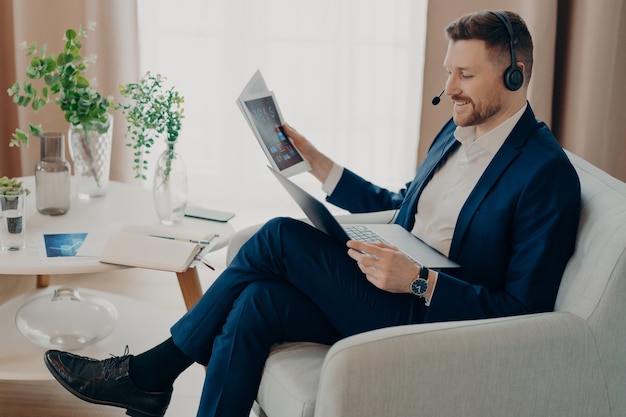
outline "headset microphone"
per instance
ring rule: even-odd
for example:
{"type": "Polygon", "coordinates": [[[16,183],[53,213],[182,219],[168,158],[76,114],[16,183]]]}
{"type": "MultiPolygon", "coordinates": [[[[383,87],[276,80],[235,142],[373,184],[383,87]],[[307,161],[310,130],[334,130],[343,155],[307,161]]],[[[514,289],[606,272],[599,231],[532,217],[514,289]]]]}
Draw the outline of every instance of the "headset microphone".
{"type": "Polygon", "coordinates": [[[445,90],[445,86],[440,93],[432,99],[432,104],[435,105],[439,104],[440,100],[440,97],[444,94],[445,90]]]}

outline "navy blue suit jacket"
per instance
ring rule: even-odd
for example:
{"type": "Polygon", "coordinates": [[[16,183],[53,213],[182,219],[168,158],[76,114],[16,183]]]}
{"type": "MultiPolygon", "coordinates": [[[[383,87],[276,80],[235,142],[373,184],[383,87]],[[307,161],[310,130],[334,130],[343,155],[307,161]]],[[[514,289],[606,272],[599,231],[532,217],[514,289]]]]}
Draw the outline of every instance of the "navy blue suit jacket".
{"type": "MultiPolygon", "coordinates": [[[[441,321],[497,317],[553,310],[562,274],[574,248],[580,212],[580,186],[577,174],[561,147],[545,124],[536,120],[529,104],[527,109],[489,165],[461,209],[452,239],[449,257],[460,264],[460,268],[440,271],[437,286],[424,321],[441,321]]],[[[410,231],[413,226],[417,202],[424,187],[437,168],[458,145],[453,135],[456,125],[451,120],[446,123],[433,142],[422,164],[418,167],[415,178],[401,192],[393,192],[373,185],[347,169],[328,201],[352,212],[362,212],[399,209],[396,221],[410,231]]]]}

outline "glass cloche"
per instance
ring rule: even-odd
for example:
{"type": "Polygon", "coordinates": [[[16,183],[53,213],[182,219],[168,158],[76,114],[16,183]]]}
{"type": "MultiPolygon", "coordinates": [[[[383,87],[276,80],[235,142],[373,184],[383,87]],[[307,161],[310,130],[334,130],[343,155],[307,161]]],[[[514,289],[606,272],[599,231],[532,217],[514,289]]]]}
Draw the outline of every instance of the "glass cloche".
{"type": "Polygon", "coordinates": [[[110,334],[114,329],[117,323],[117,310],[113,304],[104,298],[85,292],[80,293],[77,288],[58,288],[51,294],[47,294],[32,298],[21,306],[17,312],[15,320],[17,327],[21,334],[34,344],[47,348],[66,350],[77,349],[95,343],[110,334]]]}

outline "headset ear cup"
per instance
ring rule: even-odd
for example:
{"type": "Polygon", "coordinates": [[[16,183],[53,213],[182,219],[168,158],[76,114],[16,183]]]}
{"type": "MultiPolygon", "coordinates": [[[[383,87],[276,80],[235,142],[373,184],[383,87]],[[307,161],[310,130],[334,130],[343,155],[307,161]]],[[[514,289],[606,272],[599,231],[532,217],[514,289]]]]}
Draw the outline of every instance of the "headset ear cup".
{"type": "Polygon", "coordinates": [[[507,31],[509,39],[509,46],[511,58],[511,65],[505,70],[503,78],[504,78],[504,83],[507,89],[511,91],[516,91],[523,85],[524,79],[523,72],[519,66],[517,65],[514,34],[511,23],[508,17],[505,13],[497,11],[491,11],[490,13],[496,16],[504,25],[507,31]]]}
{"type": "Polygon", "coordinates": [[[512,91],[518,90],[523,84],[524,79],[522,70],[517,66],[511,66],[504,72],[504,83],[507,88],[512,91]]]}

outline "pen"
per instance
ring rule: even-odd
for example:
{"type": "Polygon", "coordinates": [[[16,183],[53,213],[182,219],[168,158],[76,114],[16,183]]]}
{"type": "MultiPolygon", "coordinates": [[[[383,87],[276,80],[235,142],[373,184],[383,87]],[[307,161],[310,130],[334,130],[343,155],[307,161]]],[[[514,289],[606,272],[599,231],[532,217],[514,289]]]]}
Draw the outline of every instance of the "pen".
{"type": "Polygon", "coordinates": [[[215,268],[208,263],[207,261],[202,258],[199,258],[202,263],[209,268],[214,271],[215,271],[215,268]]]}
{"type": "Polygon", "coordinates": [[[202,245],[206,245],[210,244],[213,239],[219,236],[220,235],[215,235],[209,240],[198,240],[190,239],[178,238],[170,236],[152,235],[149,236],[153,237],[160,238],[164,239],[180,241],[198,244],[202,245]]]}

